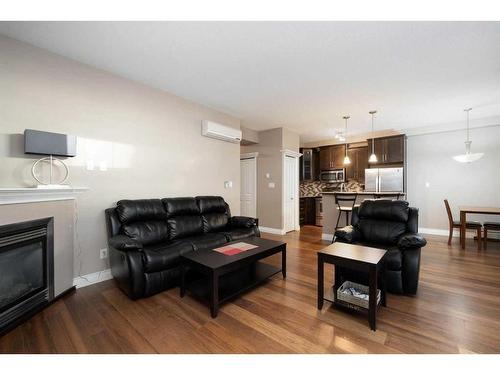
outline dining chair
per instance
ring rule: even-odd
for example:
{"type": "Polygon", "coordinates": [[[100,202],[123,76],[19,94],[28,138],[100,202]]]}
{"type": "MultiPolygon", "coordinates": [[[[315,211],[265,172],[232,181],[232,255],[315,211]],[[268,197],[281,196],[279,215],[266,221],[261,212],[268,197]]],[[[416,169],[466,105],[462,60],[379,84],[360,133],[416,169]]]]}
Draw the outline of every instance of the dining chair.
{"type": "MultiPolygon", "coordinates": [[[[454,221],[448,200],[444,198],[444,201],[448,217],[449,223],[449,233],[448,244],[450,247],[454,227],[455,228],[461,228],[461,224],[460,221],[454,221]]],[[[477,231],[478,250],[481,250],[481,230],[482,226],[480,222],[474,221],[466,221],[466,230],[473,230],[477,231]]]]}
{"type": "Polygon", "coordinates": [[[487,243],[488,239],[487,234],[488,236],[488,231],[496,231],[494,232],[500,231],[500,222],[484,222],[483,226],[484,230],[483,245],[483,247],[486,251],[487,247],[487,243]]]}
{"type": "Polygon", "coordinates": [[[341,215],[345,212],[346,220],[346,226],[349,225],[349,214],[351,213],[356,201],[357,197],[357,193],[347,194],[339,194],[335,193],[335,203],[337,204],[337,208],[339,212],[335,229],[337,229],[341,215]]]}

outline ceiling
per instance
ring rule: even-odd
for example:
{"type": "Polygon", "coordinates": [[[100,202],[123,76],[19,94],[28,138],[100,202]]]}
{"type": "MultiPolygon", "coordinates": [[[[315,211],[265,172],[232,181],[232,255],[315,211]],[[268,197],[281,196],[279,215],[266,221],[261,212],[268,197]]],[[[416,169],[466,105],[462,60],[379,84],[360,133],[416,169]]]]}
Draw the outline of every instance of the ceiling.
{"type": "Polygon", "coordinates": [[[472,106],[471,120],[500,116],[500,22],[0,22],[0,33],[25,41],[59,54],[240,117],[244,126],[257,130],[283,126],[299,133],[303,142],[313,141],[331,137],[336,129],[344,127],[342,115],[350,114],[349,133],[362,133],[370,130],[370,109],[379,110],[375,124],[377,129],[405,129],[434,126],[438,124],[464,121],[463,108],[472,106]]]}

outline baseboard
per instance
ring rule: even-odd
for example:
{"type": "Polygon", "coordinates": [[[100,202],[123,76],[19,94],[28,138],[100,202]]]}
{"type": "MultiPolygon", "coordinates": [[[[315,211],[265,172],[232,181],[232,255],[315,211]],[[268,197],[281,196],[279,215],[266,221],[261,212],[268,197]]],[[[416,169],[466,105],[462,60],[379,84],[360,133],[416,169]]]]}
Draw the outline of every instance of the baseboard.
{"type": "MultiPolygon", "coordinates": [[[[446,238],[449,234],[449,230],[430,228],[419,228],[419,233],[424,234],[436,235],[441,236],[446,236],[446,238]]],[[[329,241],[331,242],[333,238],[333,234],[322,233],[322,240],[329,241]]],[[[467,231],[466,234],[466,238],[474,238],[477,232],[473,231],[467,231]]],[[[457,228],[453,233],[453,237],[459,237],[459,231],[457,228]]]]}
{"type": "Polygon", "coordinates": [[[105,270],[85,275],[79,276],[74,278],[73,283],[73,284],[76,288],[80,288],[104,281],[112,279],[111,270],[107,269],[105,270]]]}
{"type": "Polygon", "coordinates": [[[321,240],[322,238],[322,240],[331,242],[333,239],[333,234],[323,233],[322,234],[321,240]]]}
{"type": "Polygon", "coordinates": [[[284,235],[285,233],[286,232],[282,229],[273,228],[267,227],[259,226],[259,230],[264,233],[267,233],[279,235],[284,235]]]}
{"type": "MultiPolygon", "coordinates": [[[[419,228],[419,233],[426,234],[442,236],[444,236],[448,237],[449,235],[449,230],[444,229],[426,228],[419,228]]],[[[474,238],[476,235],[476,231],[473,231],[469,230],[467,231],[466,232],[466,238],[474,238]]],[[[457,238],[460,236],[460,232],[458,229],[454,229],[452,236],[457,238]]]]}

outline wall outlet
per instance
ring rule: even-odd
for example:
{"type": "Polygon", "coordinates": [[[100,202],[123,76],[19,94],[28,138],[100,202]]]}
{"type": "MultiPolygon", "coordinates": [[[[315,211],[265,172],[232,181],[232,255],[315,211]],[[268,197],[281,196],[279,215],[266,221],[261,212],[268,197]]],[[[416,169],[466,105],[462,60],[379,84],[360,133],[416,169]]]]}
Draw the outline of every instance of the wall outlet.
{"type": "Polygon", "coordinates": [[[106,248],[100,250],[100,259],[106,259],[108,256],[108,249],[106,248]]]}
{"type": "Polygon", "coordinates": [[[227,188],[225,189],[232,188],[233,184],[232,181],[225,181],[224,183],[224,187],[227,188]]]}
{"type": "Polygon", "coordinates": [[[273,182],[269,182],[268,185],[268,187],[274,189],[275,187],[275,183],[273,182]]]}

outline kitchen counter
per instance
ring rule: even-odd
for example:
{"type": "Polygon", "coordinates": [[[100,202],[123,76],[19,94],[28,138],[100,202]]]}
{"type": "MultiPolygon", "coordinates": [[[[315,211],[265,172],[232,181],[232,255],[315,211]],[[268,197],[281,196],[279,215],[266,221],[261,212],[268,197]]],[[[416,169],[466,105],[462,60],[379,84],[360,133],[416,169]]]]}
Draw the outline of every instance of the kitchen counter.
{"type": "Polygon", "coordinates": [[[327,195],[327,194],[331,195],[338,194],[353,194],[355,193],[359,195],[373,195],[375,194],[383,196],[384,195],[391,195],[398,194],[405,195],[405,193],[401,192],[380,192],[360,191],[359,192],[353,191],[342,191],[344,192],[338,191],[331,191],[326,192],[322,192],[322,195],[327,195]]]}

